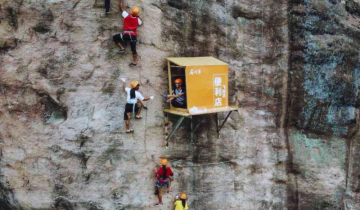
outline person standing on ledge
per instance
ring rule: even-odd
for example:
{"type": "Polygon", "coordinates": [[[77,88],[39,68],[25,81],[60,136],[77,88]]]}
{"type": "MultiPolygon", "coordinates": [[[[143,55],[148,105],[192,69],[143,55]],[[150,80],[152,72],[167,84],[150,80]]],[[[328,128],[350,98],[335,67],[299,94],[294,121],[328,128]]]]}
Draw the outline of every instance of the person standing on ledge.
{"type": "Polygon", "coordinates": [[[130,84],[131,88],[127,88],[125,83],[126,79],[125,78],[121,78],[121,79],[123,83],[123,89],[127,94],[127,101],[125,106],[124,117],[126,128],[126,133],[130,133],[134,132],[134,130],[130,128],[130,121],[132,113],[136,113],[135,118],[136,119],[142,119],[142,116],[140,115],[141,111],[141,108],[144,107],[142,103],[142,101],[153,100],[155,96],[146,97],[144,98],[140,92],[138,92],[140,85],[138,81],[132,81],[130,84]]]}
{"type": "Polygon", "coordinates": [[[174,82],[176,87],[173,89],[172,94],[173,95],[164,95],[165,98],[167,98],[167,101],[165,102],[170,103],[171,101],[172,106],[179,108],[187,108],[186,99],[186,95],[185,88],[182,87],[182,81],[180,78],[176,78],[174,82]]]}
{"type": "Polygon", "coordinates": [[[124,0],[119,0],[120,11],[122,12],[122,15],[124,19],[123,28],[123,33],[114,35],[113,38],[114,41],[120,49],[117,53],[121,54],[125,53],[125,47],[129,41],[130,43],[131,49],[133,56],[133,62],[129,64],[132,68],[132,66],[137,66],[137,60],[138,58],[136,48],[137,39],[137,35],[136,30],[139,25],[142,25],[142,22],[139,16],[140,11],[140,7],[132,7],[130,12],[131,14],[125,11],[124,0]]]}

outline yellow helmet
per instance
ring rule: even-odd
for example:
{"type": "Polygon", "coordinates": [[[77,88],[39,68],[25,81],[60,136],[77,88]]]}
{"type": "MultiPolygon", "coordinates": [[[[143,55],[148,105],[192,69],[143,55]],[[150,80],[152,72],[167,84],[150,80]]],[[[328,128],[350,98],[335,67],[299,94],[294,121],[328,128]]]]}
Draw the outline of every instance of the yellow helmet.
{"type": "Polygon", "coordinates": [[[138,16],[140,12],[140,8],[135,6],[133,8],[132,6],[130,13],[134,16],[138,16]]]}
{"type": "Polygon", "coordinates": [[[168,160],[164,158],[162,159],[161,160],[161,165],[163,165],[163,166],[168,164],[168,160]]]}
{"type": "Polygon", "coordinates": [[[187,199],[187,196],[185,192],[182,192],[179,197],[181,197],[179,198],[184,200],[187,199]]]}
{"type": "Polygon", "coordinates": [[[137,81],[133,81],[130,83],[130,87],[133,88],[134,88],[139,85],[139,82],[137,81]]]}

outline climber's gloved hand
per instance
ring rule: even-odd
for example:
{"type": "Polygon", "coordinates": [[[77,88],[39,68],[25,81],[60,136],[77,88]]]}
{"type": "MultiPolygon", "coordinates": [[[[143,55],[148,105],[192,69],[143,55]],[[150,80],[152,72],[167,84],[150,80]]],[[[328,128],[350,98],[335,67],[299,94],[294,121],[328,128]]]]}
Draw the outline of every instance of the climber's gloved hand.
{"type": "Polygon", "coordinates": [[[175,198],[177,201],[179,199],[179,195],[176,195],[175,198]]]}
{"type": "Polygon", "coordinates": [[[127,80],[124,78],[120,78],[121,81],[125,82],[127,80]]]}
{"type": "Polygon", "coordinates": [[[154,96],[150,96],[150,100],[153,100],[154,98],[154,96]]]}

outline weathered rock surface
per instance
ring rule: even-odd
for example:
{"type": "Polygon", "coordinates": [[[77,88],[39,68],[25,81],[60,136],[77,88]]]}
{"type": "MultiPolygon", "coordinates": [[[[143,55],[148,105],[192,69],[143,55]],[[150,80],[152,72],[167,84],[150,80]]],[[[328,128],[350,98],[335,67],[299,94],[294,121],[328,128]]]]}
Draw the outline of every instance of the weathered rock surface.
{"type": "Polygon", "coordinates": [[[275,1],[255,0],[146,0],[128,1],[129,6],[141,5],[144,25],[138,29],[140,36],[139,52],[141,67],[128,68],[131,58],[129,48],[126,55],[118,55],[111,36],[121,31],[122,23],[116,1],[112,1],[111,15],[105,17],[102,0],[54,0],[48,1],[0,0],[0,138],[1,144],[0,209],[159,209],[152,206],[157,200],[154,194],[154,172],[161,157],[168,157],[176,175],[172,185],[173,193],[164,196],[165,205],[161,209],[172,209],[172,202],[176,192],[187,191],[191,209],[222,210],[241,209],[360,209],[360,168],[358,163],[360,155],[359,110],[360,59],[359,43],[360,0],[279,0],[275,1]],[[186,123],[166,147],[163,128],[163,102],[160,95],[168,90],[165,57],[170,56],[209,56],[217,57],[229,64],[230,104],[240,106],[238,113],[232,115],[217,139],[214,115],[199,116],[200,125],[194,142],[189,142],[186,123]],[[141,80],[141,93],[155,96],[155,100],[146,103],[150,110],[143,112],[144,119],[131,122],[136,131],[132,136],[124,133],[123,111],[125,103],[125,95],[121,89],[120,77],[141,80]]]}
{"type": "Polygon", "coordinates": [[[289,1],[289,26],[291,33],[290,41],[289,98],[288,126],[293,128],[288,132],[292,150],[292,158],[290,162],[293,172],[291,178],[296,188],[293,197],[295,208],[304,209],[359,209],[358,192],[354,186],[359,173],[357,169],[358,153],[358,114],[360,70],[359,34],[360,30],[359,25],[360,17],[358,13],[360,1],[295,1],[289,1]]]}

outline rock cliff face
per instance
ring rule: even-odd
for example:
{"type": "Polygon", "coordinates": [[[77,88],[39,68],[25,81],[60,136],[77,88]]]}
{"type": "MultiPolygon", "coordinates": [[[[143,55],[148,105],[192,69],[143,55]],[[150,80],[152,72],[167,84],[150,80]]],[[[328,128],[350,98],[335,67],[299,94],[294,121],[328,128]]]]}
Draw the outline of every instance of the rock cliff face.
{"type": "Polygon", "coordinates": [[[359,131],[358,127],[359,121],[359,75],[360,65],[359,36],[360,30],[359,1],[305,1],[289,1],[290,53],[290,60],[289,76],[290,74],[288,125],[288,136],[291,144],[290,148],[292,176],[293,182],[296,186],[295,197],[291,198],[295,201],[295,207],[302,209],[328,209],[332,208],[359,209],[359,196],[358,191],[359,173],[357,165],[358,157],[359,131]]]}
{"type": "MultiPolygon", "coordinates": [[[[360,135],[359,130],[360,38],[360,0],[276,0],[143,0],[127,1],[129,6],[141,5],[144,25],[138,29],[141,38],[138,47],[141,66],[130,68],[131,54],[129,47],[126,55],[119,55],[111,37],[122,30],[122,20],[115,0],[111,1],[111,14],[105,17],[102,0],[0,0],[0,147],[0,209],[153,209],[157,199],[154,195],[154,172],[161,157],[168,157],[176,175],[172,187],[173,193],[164,195],[164,206],[159,209],[172,209],[174,194],[185,190],[188,194],[190,208],[198,210],[267,209],[360,209],[360,135]],[[213,115],[199,116],[201,123],[193,142],[188,141],[187,123],[183,126],[166,147],[162,109],[164,105],[160,95],[168,91],[166,56],[206,56],[210,55],[229,63],[230,104],[240,106],[239,112],[230,116],[218,139],[213,115]],[[125,134],[123,116],[125,97],[119,81],[121,77],[140,80],[142,84],[140,90],[145,95],[155,95],[155,101],[145,102],[149,109],[143,112],[144,119],[131,121],[135,134],[125,134]]],[[[177,122],[175,117],[169,121],[177,122]]]]}

